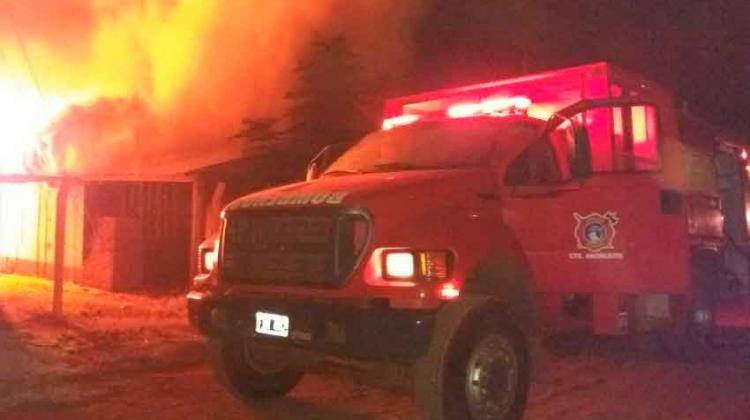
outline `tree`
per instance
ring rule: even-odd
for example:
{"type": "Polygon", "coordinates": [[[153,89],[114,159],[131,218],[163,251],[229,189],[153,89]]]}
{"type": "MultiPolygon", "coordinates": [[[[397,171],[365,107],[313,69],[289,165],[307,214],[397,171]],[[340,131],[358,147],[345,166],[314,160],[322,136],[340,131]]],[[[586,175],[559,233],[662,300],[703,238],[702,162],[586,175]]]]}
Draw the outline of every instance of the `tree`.
{"type": "Polygon", "coordinates": [[[289,101],[287,134],[294,145],[303,155],[309,157],[325,145],[354,140],[372,130],[373,124],[368,119],[362,109],[366,93],[366,88],[362,76],[362,70],[358,58],[349,48],[343,35],[327,37],[316,34],[294,69],[295,83],[285,97],[289,101]]]}
{"type": "Polygon", "coordinates": [[[234,136],[244,142],[247,156],[257,153],[261,144],[267,145],[266,153],[259,155],[259,159],[272,161],[277,165],[283,165],[290,174],[302,174],[307,163],[322,147],[331,144],[356,140],[374,128],[363,109],[366,97],[366,90],[357,56],[350,50],[344,37],[340,35],[326,37],[317,34],[301,56],[293,70],[295,77],[291,89],[284,95],[289,105],[284,118],[247,118],[243,120],[241,130],[234,136]]]}
{"type": "Polygon", "coordinates": [[[279,128],[279,121],[274,118],[260,118],[256,119],[246,118],[242,122],[242,128],[235,136],[235,138],[239,138],[251,143],[256,143],[265,142],[269,143],[284,140],[285,134],[283,130],[279,128]]]}

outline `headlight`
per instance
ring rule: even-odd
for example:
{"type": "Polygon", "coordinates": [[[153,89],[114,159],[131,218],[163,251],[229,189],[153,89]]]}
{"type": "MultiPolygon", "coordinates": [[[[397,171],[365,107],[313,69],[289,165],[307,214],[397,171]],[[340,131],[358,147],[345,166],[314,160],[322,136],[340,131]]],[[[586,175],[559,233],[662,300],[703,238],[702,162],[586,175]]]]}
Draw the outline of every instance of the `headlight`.
{"type": "Polygon", "coordinates": [[[392,279],[408,279],[413,277],[415,273],[415,260],[413,252],[389,252],[384,255],[384,272],[385,278],[392,279]]]}
{"type": "Polygon", "coordinates": [[[398,280],[418,278],[428,280],[442,280],[447,279],[450,275],[452,260],[452,254],[448,251],[389,251],[384,254],[383,265],[383,273],[385,279],[398,280]]]}
{"type": "Polygon", "coordinates": [[[200,259],[200,273],[209,273],[215,268],[217,260],[217,254],[214,249],[202,249],[200,259]]]}

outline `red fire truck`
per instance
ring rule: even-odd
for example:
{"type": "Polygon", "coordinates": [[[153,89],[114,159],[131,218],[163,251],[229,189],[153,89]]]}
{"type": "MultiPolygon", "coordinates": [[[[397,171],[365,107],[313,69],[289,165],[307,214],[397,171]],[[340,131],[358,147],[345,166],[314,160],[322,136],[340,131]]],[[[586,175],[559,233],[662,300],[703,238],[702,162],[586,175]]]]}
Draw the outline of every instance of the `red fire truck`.
{"type": "Polygon", "coordinates": [[[516,419],[522,416],[540,336],[545,333],[584,328],[594,334],[623,335],[650,332],[684,336],[699,346],[718,328],[750,328],[750,301],[748,297],[746,152],[739,140],[717,131],[681,110],[670,92],[647,80],[603,62],[589,65],[387,100],[382,128],[359,141],[323,171],[321,161],[311,164],[307,181],[251,194],[229,204],[222,213],[223,227],[215,245],[201,248],[201,260],[208,262],[188,296],[191,322],[208,336],[217,376],[239,397],[253,399],[283,395],[298,383],[310,354],[327,354],[414,364],[416,400],[426,418],[516,419]]]}

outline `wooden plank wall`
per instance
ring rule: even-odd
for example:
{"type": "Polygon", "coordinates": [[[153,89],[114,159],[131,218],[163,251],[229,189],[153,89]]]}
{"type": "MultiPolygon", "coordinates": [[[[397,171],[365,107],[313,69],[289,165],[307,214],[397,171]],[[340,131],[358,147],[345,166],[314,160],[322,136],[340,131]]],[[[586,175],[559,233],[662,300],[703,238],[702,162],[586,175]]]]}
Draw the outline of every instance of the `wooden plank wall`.
{"type": "Polygon", "coordinates": [[[91,241],[97,233],[93,230],[94,220],[103,217],[120,217],[134,220],[142,231],[142,256],[144,287],[153,290],[184,287],[189,280],[189,255],[191,240],[191,184],[182,182],[137,182],[105,181],[86,184],[85,204],[84,245],[83,249],[84,261],[89,254],[91,241]]]}
{"type": "MultiPolygon", "coordinates": [[[[0,183],[0,272],[20,274],[51,279],[53,275],[55,248],[56,200],[58,187],[45,182],[26,182],[22,183],[0,183]]],[[[83,218],[83,185],[75,184],[70,189],[68,197],[68,208],[66,226],[66,259],[65,266],[66,280],[78,280],[82,271],[83,218]]]]}

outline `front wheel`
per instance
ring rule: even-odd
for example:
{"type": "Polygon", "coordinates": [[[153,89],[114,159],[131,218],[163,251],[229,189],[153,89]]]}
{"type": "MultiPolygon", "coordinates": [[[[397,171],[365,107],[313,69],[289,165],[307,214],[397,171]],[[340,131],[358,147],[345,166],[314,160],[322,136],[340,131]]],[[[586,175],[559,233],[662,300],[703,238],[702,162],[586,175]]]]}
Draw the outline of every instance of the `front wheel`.
{"type": "Polygon", "coordinates": [[[518,403],[522,393],[521,378],[522,373],[521,357],[516,346],[508,335],[497,332],[488,334],[481,338],[470,353],[465,368],[465,384],[466,402],[472,419],[508,419],[520,417],[518,403]]]}
{"type": "Polygon", "coordinates": [[[470,419],[475,420],[515,420],[521,418],[525,408],[530,382],[530,359],[524,339],[504,322],[504,317],[483,311],[475,314],[470,308],[468,313],[454,314],[461,316],[461,322],[438,324],[428,354],[418,361],[415,372],[415,389],[417,402],[424,417],[430,420],[470,419]]]}
{"type": "Polygon", "coordinates": [[[296,386],[303,376],[304,372],[293,356],[290,349],[255,342],[249,339],[222,337],[209,338],[209,361],[218,381],[234,395],[244,401],[249,401],[283,396],[296,386]]]}

